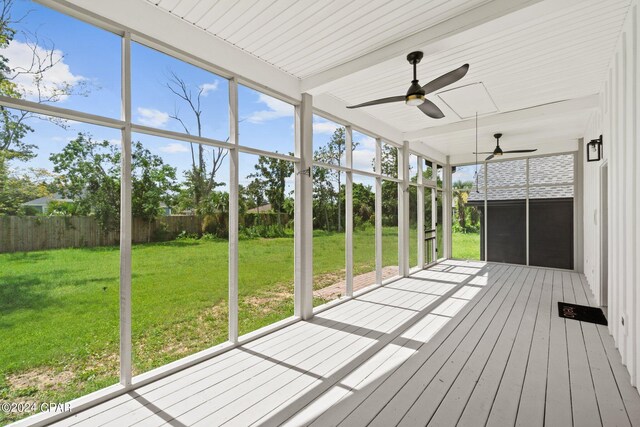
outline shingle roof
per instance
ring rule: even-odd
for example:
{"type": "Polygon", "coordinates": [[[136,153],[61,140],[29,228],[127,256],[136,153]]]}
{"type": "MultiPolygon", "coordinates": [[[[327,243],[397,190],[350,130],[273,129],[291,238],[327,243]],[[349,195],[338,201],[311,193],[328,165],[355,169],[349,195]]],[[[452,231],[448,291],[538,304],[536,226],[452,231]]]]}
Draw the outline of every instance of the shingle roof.
{"type": "MultiPolygon", "coordinates": [[[[539,199],[573,197],[573,177],[574,171],[573,162],[574,156],[570,154],[543,157],[534,157],[529,159],[529,183],[533,185],[558,184],[569,184],[560,186],[530,187],[529,192],[529,197],[539,199]]],[[[478,169],[480,193],[473,191],[469,193],[468,201],[484,201],[484,194],[482,190],[484,186],[485,166],[488,167],[488,181],[487,200],[514,200],[526,198],[526,160],[513,160],[482,164],[478,169]],[[496,187],[515,187],[511,188],[496,189],[496,187]]]]}

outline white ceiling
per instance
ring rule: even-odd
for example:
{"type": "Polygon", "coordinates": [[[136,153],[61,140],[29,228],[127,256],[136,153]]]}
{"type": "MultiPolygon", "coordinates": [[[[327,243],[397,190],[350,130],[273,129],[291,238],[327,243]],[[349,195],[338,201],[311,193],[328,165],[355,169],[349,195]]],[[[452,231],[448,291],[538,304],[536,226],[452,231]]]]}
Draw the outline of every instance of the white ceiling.
{"type": "Polygon", "coordinates": [[[401,39],[484,3],[489,0],[333,0],[272,0],[148,0],[162,9],[203,29],[299,78],[304,78],[401,39]],[[418,15],[421,19],[409,19],[418,15]]]}
{"type": "MultiPolygon", "coordinates": [[[[436,25],[496,4],[510,4],[496,0],[428,0],[336,0],[328,1],[306,0],[146,0],[161,10],[194,25],[304,82],[318,75],[377,52],[436,25]]],[[[474,34],[474,28],[465,29],[467,37],[445,40],[446,48],[430,49],[429,43],[414,46],[409,50],[423,50],[427,53],[418,67],[418,77],[422,84],[465,63],[470,63],[470,70],[466,77],[451,87],[482,81],[501,113],[596,94],[601,89],[629,4],[629,0],[534,0],[520,3],[523,9],[537,3],[546,3],[545,12],[503,26],[496,18],[494,27],[474,34]]],[[[313,96],[330,96],[347,105],[384,97],[405,94],[411,79],[411,69],[405,58],[406,51],[371,66],[364,66],[338,78],[313,96]]],[[[472,151],[473,140],[466,131],[426,139],[419,136],[418,131],[461,121],[437,96],[431,96],[447,115],[441,120],[430,119],[415,108],[406,106],[402,103],[368,107],[361,110],[375,120],[394,128],[444,154],[455,156],[472,151]]],[[[491,134],[503,131],[505,146],[516,148],[548,142],[564,146],[582,136],[589,114],[587,109],[553,116],[509,123],[502,127],[494,122],[491,129],[481,129],[481,138],[487,149],[492,143],[491,134]]]]}

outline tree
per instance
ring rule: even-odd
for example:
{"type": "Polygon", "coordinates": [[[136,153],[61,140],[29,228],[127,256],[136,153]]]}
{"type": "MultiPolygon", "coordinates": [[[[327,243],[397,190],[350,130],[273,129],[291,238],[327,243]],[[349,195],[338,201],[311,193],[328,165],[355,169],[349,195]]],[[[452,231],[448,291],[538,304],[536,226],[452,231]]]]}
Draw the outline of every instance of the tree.
{"type": "MultiPolygon", "coordinates": [[[[264,189],[260,179],[254,178],[247,186],[244,190],[244,193],[247,198],[249,202],[249,206],[256,209],[259,214],[261,206],[264,205],[265,199],[264,189]]],[[[259,215],[258,216],[259,221],[259,215]]]]}
{"type": "Polygon", "coordinates": [[[284,207],[286,197],[285,193],[286,189],[286,179],[292,175],[294,171],[293,163],[288,161],[271,157],[259,156],[258,161],[254,166],[256,173],[249,175],[248,178],[253,178],[257,185],[261,186],[267,199],[271,205],[273,211],[277,212],[278,224],[282,225],[281,217],[284,207]]]}
{"type": "MultiPolygon", "coordinates": [[[[20,33],[24,43],[30,51],[30,60],[25,62],[23,66],[10,64],[7,57],[0,55],[0,94],[13,98],[20,99],[28,97],[31,101],[44,104],[55,103],[71,95],[87,95],[89,88],[87,81],[83,80],[75,82],[60,81],[53,83],[45,79],[46,75],[63,60],[64,56],[57,51],[54,43],[41,37],[37,33],[16,30],[23,17],[15,18],[12,13],[14,0],[4,0],[0,12],[0,49],[6,49],[14,41],[16,34],[20,33]],[[18,79],[30,81],[32,86],[30,90],[16,83],[18,79]]],[[[33,128],[27,124],[30,119],[46,120],[62,127],[66,127],[66,120],[42,116],[26,111],[9,110],[5,107],[0,107],[0,113],[3,122],[0,138],[0,150],[3,154],[0,161],[5,161],[13,159],[28,160],[35,157],[34,145],[25,143],[23,139],[28,132],[33,132],[33,128]]]]}
{"type": "Polygon", "coordinates": [[[478,209],[474,206],[470,207],[467,204],[469,193],[472,189],[474,184],[472,181],[457,181],[453,183],[453,201],[455,210],[454,214],[460,231],[464,232],[471,231],[478,231],[480,217],[478,209]]]}
{"type": "Polygon", "coordinates": [[[33,199],[46,196],[54,192],[50,182],[52,175],[43,169],[31,168],[28,173],[19,175],[9,169],[8,162],[0,162],[0,216],[5,215],[22,215],[28,213],[23,206],[23,203],[33,199]]]}
{"type": "Polygon", "coordinates": [[[359,226],[371,221],[374,215],[375,209],[375,195],[371,187],[360,183],[354,183],[352,189],[353,210],[354,218],[354,225],[359,226]]]}
{"type": "MultiPolygon", "coordinates": [[[[342,166],[342,161],[345,154],[346,146],[345,127],[338,127],[332,135],[328,143],[319,149],[314,154],[314,159],[318,161],[332,165],[342,166]]],[[[337,230],[342,231],[342,221],[341,217],[342,213],[341,204],[338,194],[342,186],[340,171],[331,169],[324,177],[336,183],[335,192],[334,196],[337,202],[337,230]]],[[[360,144],[352,141],[352,151],[360,144]]]]}
{"type": "MultiPolygon", "coordinates": [[[[207,148],[202,144],[190,142],[192,168],[186,174],[187,181],[195,210],[202,213],[202,205],[209,197],[212,191],[221,184],[216,182],[216,176],[227,154],[225,149],[218,147],[207,148]]],[[[179,123],[187,134],[202,137],[202,112],[201,99],[204,91],[204,87],[199,87],[195,93],[183,79],[173,72],[171,72],[166,85],[169,91],[175,95],[180,103],[187,106],[195,121],[195,133],[181,115],[177,106],[174,114],[169,116],[179,123]]]]}
{"type": "Polygon", "coordinates": [[[57,182],[64,196],[75,201],[77,215],[94,215],[99,225],[105,231],[118,230],[120,218],[120,153],[115,146],[106,141],[95,141],[88,135],[79,132],[77,137],[69,142],[60,153],[50,155],[50,159],[54,165],[54,172],[60,174],[57,182]]]}
{"type": "MultiPolygon", "coordinates": [[[[163,213],[162,205],[171,206],[173,201],[173,195],[176,190],[176,169],[164,163],[161,157],[152,154],[138,141],[132,143],[132,216],[140,218],[150,223],[163,213]]],[[[151,240],[150,233],[147,241],[151,240]]],[[[152,227],[148,227],[149,233],[152,227]]]]}
{"type": "MultiPolygon", "coordinates": [[[[383,225],[398,226],[398,183],[391,181],[383,180],[382,185],[382,217],[383,225]]],[[[382,146],[381,157],[382,174],[396,178],[398,177],[398,148],[386,144],[382,146]]]]}
{"type": "MultiPolygon", "coordinates": [[[[25,61],[26,65],[21,67],[10,63],[9,59],[0,53],[0,94],[9,98],[22,99],[28,97],[31,101],[39,103],[54,103],[69,95],[87,94],[85,81],[72,84],[63,80],[54,84],[46,82],[45,75],[63,59],[53,44],[42,39],[37,34],[16,30],[23,17],[14,18],[12,11],[15,0],[3,0],[0,10],[0,50],[4,51],[11,44],[18,33],[22,36],[23,42],[31,52],[30,61],[25,61]],[[20,78],[31,80],[33,90],[29,91],[15,82],[20,78]]],[[[55,118],[41,116],[26,111],[9,109],[0,105],[0,118],[2,122],[0,128],[0,214],[13,215],[24,213],[21,204],[33,198],[45,196],[52,193],[43,193],[48,188],[39,181],[33,181],[32,175],[44,175],[31,168],[28,173],[18,176],[10,166],[11,161],[27,161],[35,157],[36,146],[25,141],[27,134],[35,131],[28,122],[35,119],[45,120],[64,127],[67,121],[55,118]]]]}
{"type": "Polygon", "coordinates": [[[333,227],[330,219],[332,217],[331,208],[334,204],[333,202],[336,196],[332,183],[329,177],[330,170],[325,168],[315,167],[313,173],[313,209],[314,213],[322,213],[322,217],[315,216],[313,220],[314,224],[314,228],[321,227],[328,231],[333,227]]]}
{"type": "MultiPolygon", "coordinates": [[[[104,232],[118,230],[120,219],[120,167],[121,155],[117,147],[107,141],[97,141],[87,134],[79,133],[77,137],[68,143],[60,153],[50,155],[50,159],[54,165],[54,172],[58,174],[57,183],[61,193],[66,197],[74,200],[75,212],[79,215],[93,215],[104,232]]],[[[165,165],[161,158],[144,149],[140,142],[133,142],[132,147],[132,211],[134,216],[150,221],[162,214],[161,203],[170,204],[173,191],[175,190],[175,168],[165,165]]]]}

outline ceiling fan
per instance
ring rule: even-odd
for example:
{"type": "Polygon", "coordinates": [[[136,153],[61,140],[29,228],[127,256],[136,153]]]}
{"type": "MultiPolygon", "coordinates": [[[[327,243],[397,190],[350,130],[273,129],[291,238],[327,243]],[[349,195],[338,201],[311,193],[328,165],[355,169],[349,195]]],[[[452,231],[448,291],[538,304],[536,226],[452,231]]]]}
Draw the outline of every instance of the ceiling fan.
{"type": "Polygon", "coordinates": [[[418,85],[417,72],[417,65],[423,57],[423,52],[419,51],[415,51],[407,55],[407,59],[413,66],[413,79],[406,95],[397,96],[379,99],[352,106],[346,108],[357,108],[374,105],[404,101],[407,105],[416,106],[425,114],[430,117],[436,119],[444,118],[444,113],[431,101],[425,98],[425,96],[457,81],[466,75],[469,68],[469,64],[465,64],[460,67],[437,78],[422,86],[418,85]]]}
{"type": "Polygon", "coordinates": [[[496,147],[493,152],[474,152],[474,154],[491,154],[484,160],[487,161],[492,159],[496,156],[502,156],[503,154],[518,153],[528,153],[537,151],[537,149],[527,149],[515,150],[503,151],[499,144],[499,140],[502,136],[502,133],[497,133],[493,135],[496,139],[496,143],[497,143],[496,147]]]}

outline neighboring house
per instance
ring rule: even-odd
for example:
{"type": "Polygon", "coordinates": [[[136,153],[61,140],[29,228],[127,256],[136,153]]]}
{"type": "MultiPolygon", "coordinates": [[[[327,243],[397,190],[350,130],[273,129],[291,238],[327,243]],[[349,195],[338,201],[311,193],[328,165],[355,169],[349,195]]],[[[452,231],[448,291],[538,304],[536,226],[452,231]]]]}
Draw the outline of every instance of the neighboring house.
{"type": "Polygon", "coordinates": [[[245,212],[248,213],[263,213],[270,212],[272,211],[272,207],[271,204],[267,204],[254,208],[249,209],[245,212]]]}
{"type": "MultiPolygon", "coordinates": [[[[22,204],[22,206],[28,207],[34,210],[39,213],[46,213],[49,205],[53,201],[67,203],[73,203],[73,199],[67,199],[63,197],[60,194],[56,193],[55,194],[48,196],[38,198],[27,202],[22,204]]],[[[172,213],[172,208],[165,203],[161,203],[160,207],[162,210],[164,216],[170,216],[172,213]]]]}
{"type": "Polygon", "coordinates": [[[27,202],[22,204],[22,206],[28,207],[34,210],[39,213],[46,213],[49,205],[52,201],[67,203],[73,203],[73,199],[67,199],[63,197],[58,193],[54,193],[53,195],[41,197],[27,202]]]}
{"type": "Polygon", "coordinates": [[[527,166],[524,160],[502,161],[479,165],[479,192],[474,189],[469,192],[467,205],[477,207],[481,214],[480,227],[481,241],[480,245],[481,259],[485,258],[485,227],[488,227],[487,260],[491,261],[531,265],[554,268],[574,269],[574,214],[573,155],[563,154],[529,159],[529,178],[527,182],[527,166]],[[488,167],[487,214],[485,222],[485,198],[484,189],[485,167],[488,167]],[[529,241],[528,260],[527,259],[527,241],[529,241]]]}
{"type": "Polygon", "coordinates": [[[164,216],[168,216],[172,215],[172,208],[163,202],[160,203],[160,208],[162,209],[163,213],[164,216]]]}

